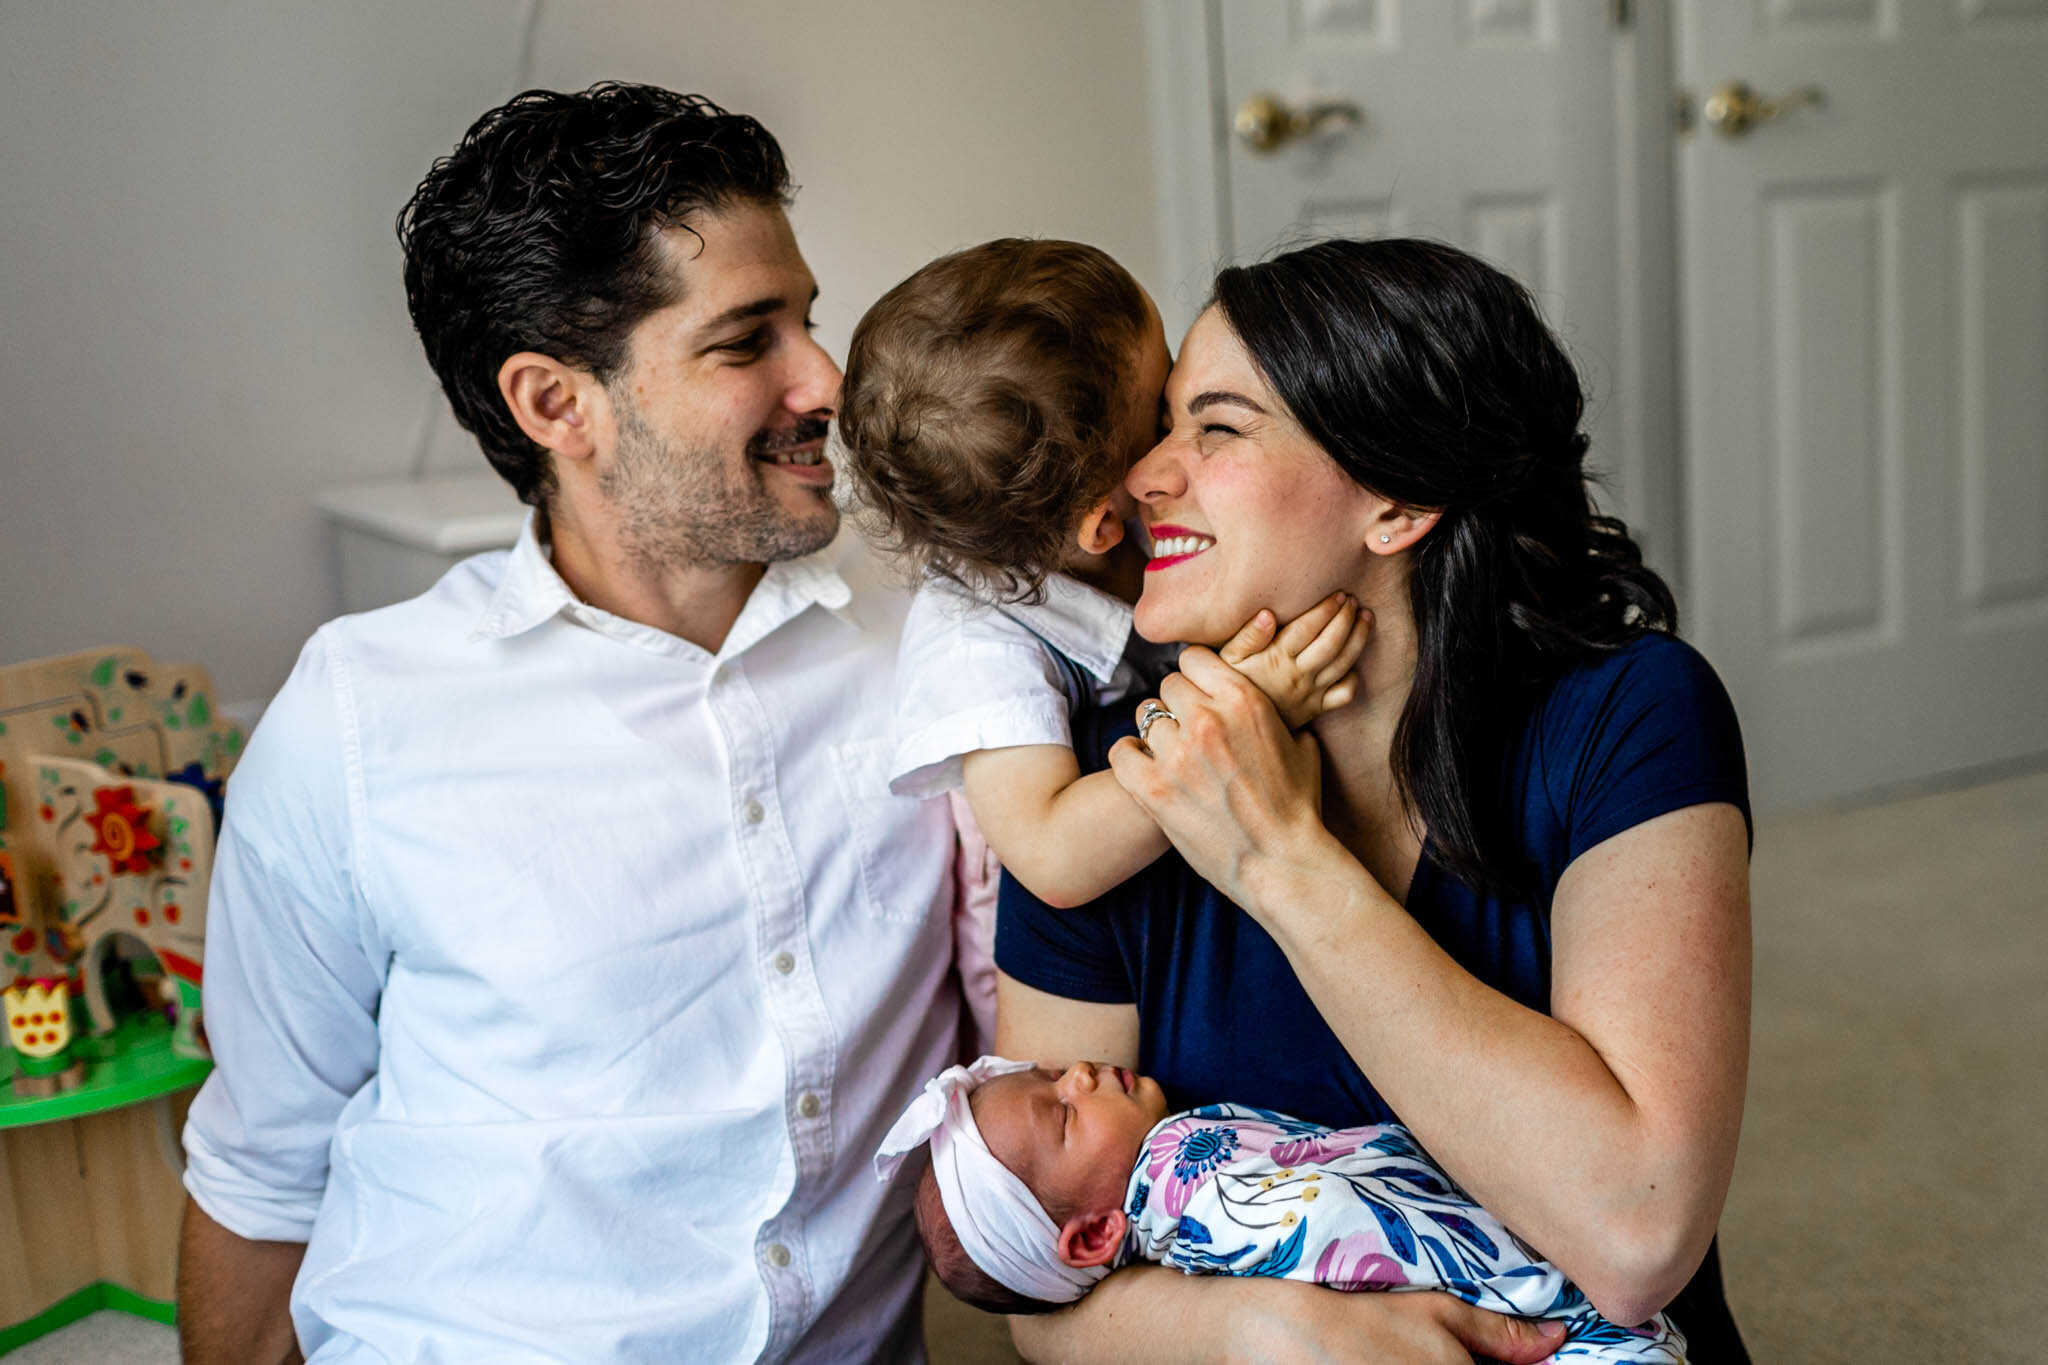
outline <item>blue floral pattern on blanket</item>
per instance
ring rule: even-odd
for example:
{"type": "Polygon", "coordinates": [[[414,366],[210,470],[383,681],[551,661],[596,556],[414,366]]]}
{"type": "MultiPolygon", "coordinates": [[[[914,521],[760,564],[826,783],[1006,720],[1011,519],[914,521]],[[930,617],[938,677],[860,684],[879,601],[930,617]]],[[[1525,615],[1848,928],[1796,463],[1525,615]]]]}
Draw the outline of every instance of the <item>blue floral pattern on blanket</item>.
{"type": "Polygon", "coordinates": [[[1444,1290],[1489,1311],[1566,1321],[1569,1334],[1553,1360],[1684,1364],[1685,1338],[1661,1315],[1637,1328],[1622,1328],[1602,1318],[1562,1274],[1465,1194],[1398,1124],[1335,1130],[1248,1106],[1218,1103],[1168,1117],[1148,1134],[1127,1189],[1128,1228],[1118,1264],[1150,1260],[1193,1274],[1283,1277],[1351,1291],[1444,1290]]]}

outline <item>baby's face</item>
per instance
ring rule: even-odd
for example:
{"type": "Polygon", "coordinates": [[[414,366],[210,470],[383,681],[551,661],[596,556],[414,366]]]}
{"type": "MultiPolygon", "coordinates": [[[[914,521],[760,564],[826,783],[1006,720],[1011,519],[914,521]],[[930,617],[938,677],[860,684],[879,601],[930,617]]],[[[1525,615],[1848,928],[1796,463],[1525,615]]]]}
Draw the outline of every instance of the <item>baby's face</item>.
{"type": "Polygon", "coordinates": [[[1062,1072],[1043,1067],[997,1078],[977,1089],[972,1102],[977,1124],[992,1154],[1024,1182],[1048,1211],[1081,1212],[1120,1208],[1131,1169],[1148,1131],[1167,1115],[1167,1101],[1156,1081],[1104,1063],[1079,1062],[1062,1072]]]}

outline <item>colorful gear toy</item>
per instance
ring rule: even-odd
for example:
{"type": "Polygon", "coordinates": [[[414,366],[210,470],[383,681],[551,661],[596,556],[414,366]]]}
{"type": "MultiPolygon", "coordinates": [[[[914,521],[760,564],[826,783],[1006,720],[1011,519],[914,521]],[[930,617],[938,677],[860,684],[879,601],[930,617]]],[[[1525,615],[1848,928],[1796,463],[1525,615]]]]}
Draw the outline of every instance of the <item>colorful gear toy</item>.
{"type": "Polygon", "coordinates": [[[148,810],[135,802],[133,786],[96,788],[93,794],[97,809],[85,817],[96,835],[92,853],[107,855],[114,875],[145,873],[162,843],[148,827],[148,810]]]}

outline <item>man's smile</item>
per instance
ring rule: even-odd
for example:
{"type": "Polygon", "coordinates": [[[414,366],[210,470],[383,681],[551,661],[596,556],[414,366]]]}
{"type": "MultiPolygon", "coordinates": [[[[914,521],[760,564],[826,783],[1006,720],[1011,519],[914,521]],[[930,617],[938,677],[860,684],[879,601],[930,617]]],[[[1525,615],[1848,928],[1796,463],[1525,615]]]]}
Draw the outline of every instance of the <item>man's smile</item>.
{"type": "Polygon", "coordinates": [[[833,467],[824,455],[828,430],[823,422],[806,420],[788,432],[773,435],[761,434],[750,443],[750,455],[759,462],[775,466],[806,482],[829,483],[834,475],[833,467]]]}

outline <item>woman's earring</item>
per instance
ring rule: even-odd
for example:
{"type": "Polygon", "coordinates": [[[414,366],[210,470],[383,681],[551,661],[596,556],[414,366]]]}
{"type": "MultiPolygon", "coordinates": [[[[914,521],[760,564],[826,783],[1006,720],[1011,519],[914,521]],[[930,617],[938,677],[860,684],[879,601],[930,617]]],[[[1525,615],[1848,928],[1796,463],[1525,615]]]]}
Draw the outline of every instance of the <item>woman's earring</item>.
{"type": "Polygon", "coordinates": [[[1380,543],[1385,544],[1390,543],[1391,539],[1391,535],[1387,533],[1381,533],[1379,537],[1380,543]]]}

